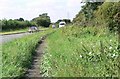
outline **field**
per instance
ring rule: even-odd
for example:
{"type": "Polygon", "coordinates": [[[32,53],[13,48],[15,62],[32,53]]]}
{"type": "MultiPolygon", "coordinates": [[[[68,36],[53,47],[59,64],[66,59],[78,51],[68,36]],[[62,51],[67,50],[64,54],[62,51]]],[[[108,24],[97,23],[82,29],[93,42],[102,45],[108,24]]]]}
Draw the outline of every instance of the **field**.
{"type": "Polygon", "coordinates": [[[36,46],[38,45],[38,41],[39,41],[41,37],[51,32],[51,30],[47,30],[47,31],[35,33],[31,35],[29,35],[25,37],[19,38],[21,39],[16,39],[10,42],[6,43],[2,45],[2,77],[18,77],[23,76],[27,69],[27,67],[28,69],[31,63],[32,59],[32,58],[35,53],[36,46]]]}
{"type": "Polygon", "coordinates": [[[43,57],[42,64],[40,67],[42,68],[42,72],[46,72],[42,75],[44,76],[55,77],[118,77],[119,75],[119,70],[120,64],[119,66],[120,61],[119,54],[120,54],[117,48],[118,46],[117,33],[110,33],[108,29],[104,27],[85,27],[75,26],[71,26],[69,27],[61,28],[51,35],[46,39],[47,45],[47,49],[46,47],[45,53],[43,57]]]}

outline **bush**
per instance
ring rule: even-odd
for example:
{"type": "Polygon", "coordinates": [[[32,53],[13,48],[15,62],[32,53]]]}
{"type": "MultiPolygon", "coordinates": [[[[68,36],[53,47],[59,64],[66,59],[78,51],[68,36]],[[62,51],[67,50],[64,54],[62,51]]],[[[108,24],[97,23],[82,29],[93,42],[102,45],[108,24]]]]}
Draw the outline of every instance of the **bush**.
{"type": "Polygon", "coordinates": [[[2,22],[1,26],[2,24],[2,29],[3,31],[7,30],[11,30],[22,29],[29,27],[34,23],[27,21],[23,21],[13,20],[11,19],[9,20],[4,19],[0,21],[2,22]]]}

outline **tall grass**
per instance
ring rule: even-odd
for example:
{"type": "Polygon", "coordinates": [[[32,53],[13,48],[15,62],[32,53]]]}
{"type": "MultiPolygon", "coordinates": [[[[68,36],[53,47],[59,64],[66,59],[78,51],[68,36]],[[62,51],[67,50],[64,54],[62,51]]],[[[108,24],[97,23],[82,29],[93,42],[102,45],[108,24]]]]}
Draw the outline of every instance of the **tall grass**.
{"type": "Polygon", "coordinates": [[[119,53],[117,48],[118,44],[116,34],[112,33],[108,33],[110,32],[106,29],[101,27],[90,27],[82,28],[75,26],[77,27],[68,27],[62,28],[53,34],[48,37],[47,40],[48,46],[45,52],[46,52],[43,58],[43,63],[41,66],[43,70],[44,73],[43,76],[62,77],[118,77],[119,73],[119,62],[120,64],[119,57],[120,53],[119,53]]]}
{"type": "Polygon", "coordinates": [[[48,33],[52,32],[50,31],[46,31],[44,32],[34,33],[34,34],[18,39],[12,41],[4,44],[2,47],[3,48],[2,51],[2,77],[16,77],[23,76],[27,69],[27,67],[28,69],[30,65],[34,54],[35,54],[35,50],[39,40],[41,39],[39,38],[47,34],[48,33]]]}

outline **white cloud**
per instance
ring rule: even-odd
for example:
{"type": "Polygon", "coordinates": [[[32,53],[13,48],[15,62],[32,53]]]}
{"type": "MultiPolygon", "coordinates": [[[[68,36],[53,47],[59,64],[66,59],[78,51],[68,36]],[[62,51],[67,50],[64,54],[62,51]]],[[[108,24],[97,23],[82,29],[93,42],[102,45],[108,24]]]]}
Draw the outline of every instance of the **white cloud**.
{"type": "Polygon", "coordinates": [[[80,9],[81,6],[80,1],[82,0],[10,0],[12,1],[8,0],[0,0],[0,19],[4,18],[11,19],[9,18],[16,19],[14,18],[24,17],[22,18],[27,19],[29,20],[35,17],[40,16],[38,15],[46,12],[50,15],[50,16],[52,20],[52,21],[56,21],[61,18],[68,18],[68,11],[70,15],[69,14],[69,18],[73,18],[77,13],[80,9]]]}

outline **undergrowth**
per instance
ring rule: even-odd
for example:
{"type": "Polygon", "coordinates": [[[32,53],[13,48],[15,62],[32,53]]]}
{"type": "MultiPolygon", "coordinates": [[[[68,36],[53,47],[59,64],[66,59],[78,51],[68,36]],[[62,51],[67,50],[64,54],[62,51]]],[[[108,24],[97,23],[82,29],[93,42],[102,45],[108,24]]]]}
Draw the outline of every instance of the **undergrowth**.
{"type": "Polygon", "coordinates": [[[119,66],[120,61],[119,56],[120,54],[117,48],[118,46],[117,38],[117,34],[115,33],[111,33],[106,29],[108,28],[96,27],[85,27],[71,26],[69,27],[65,27],[60,29],[56,32],[48,37],[46,41],[47,41],[47,48],[45,52],[46,52],[43,58],[43,62],[41,66],[42,68],[42,72],[46,72],[42,75],[44,76],[55,77],[118,77],[120,65],[119,66]]]}

